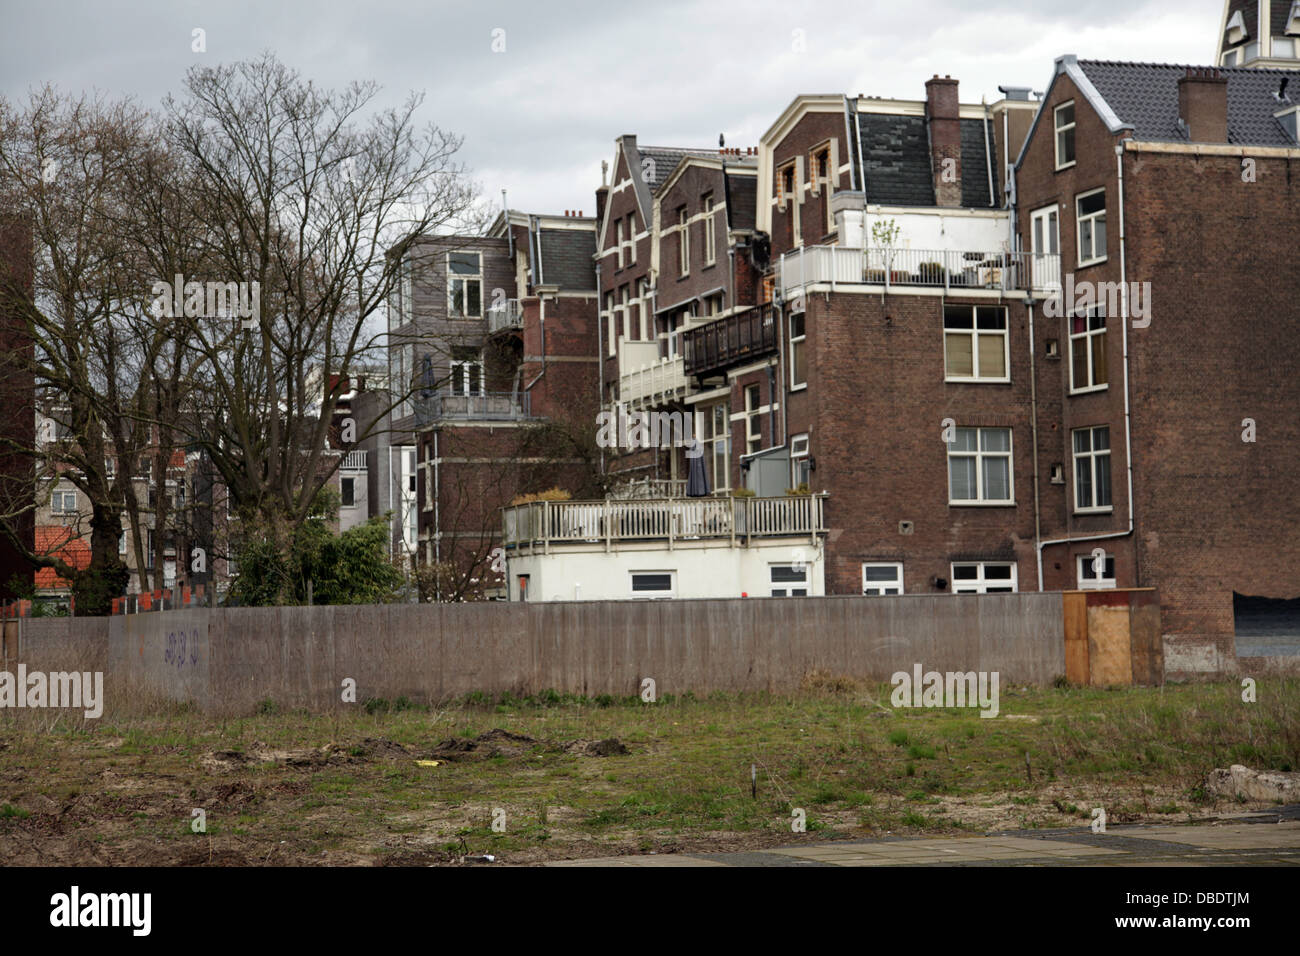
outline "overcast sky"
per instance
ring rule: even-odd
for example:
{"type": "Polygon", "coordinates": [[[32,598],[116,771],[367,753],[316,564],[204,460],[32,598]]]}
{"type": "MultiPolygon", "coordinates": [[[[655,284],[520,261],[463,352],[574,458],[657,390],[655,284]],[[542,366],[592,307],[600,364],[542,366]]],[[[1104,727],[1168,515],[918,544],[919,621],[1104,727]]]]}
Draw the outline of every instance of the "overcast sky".
{"type": "Polygon", "coordinates": [[[612,158],[614,137],[632,132],[649,145],[711,147],[724,132],[729,146],[751,146],[798,93],[841,93],[922,98],[924,80],[936,72],[957,77],[963,103],[998,99],[998,84],[1046,88],[1056,56],[1201,64],[1212,62],[1222,8],[1220,0],[1043,0],[1029,4],[1002,0],[911,0],[901,3],[825,2],[546,2],[539,0],[296,2],[217,0],[38,2],[1,1],[0,94],[13,98],[46,81],[73,92],[98,90],[155,107],[167,92],[180,92],[187,68],[249,58],[266,49],[323,87],[338,87],[357,79],[382,83],[387,105],[414,89],[427,92],[421,118],[465,137],[461,158],[491,201],[507,187],[511,206],[533,212],[593,211],[601,160],[612,158]],[[206,53],[192,52],[193,29],[205,30],[206,53]]]}

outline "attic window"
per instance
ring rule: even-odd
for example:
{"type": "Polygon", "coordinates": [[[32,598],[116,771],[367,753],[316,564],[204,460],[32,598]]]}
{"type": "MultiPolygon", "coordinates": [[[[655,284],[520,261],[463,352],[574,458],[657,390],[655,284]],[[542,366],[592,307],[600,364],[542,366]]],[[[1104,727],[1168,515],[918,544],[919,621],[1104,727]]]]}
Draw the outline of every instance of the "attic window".
{"type": "Polygon", "coordinates": [[[1291,7],[1286,26],[1286,34],[1293,36],[1300,35],[1300,0],[1294,0],[1291,7]]]}
{"type": "Polygon", "coordinates": [[[1225,33],[1226,33],[1227,42],[1231,45],[1235,45],[1241,43],[1247,35],[1243,14],[1240,10],[1233,13],[1228,21],[1225,33]]]}
{"type": "Polygon", "coordinates": [[[1274,113],[1274,115],[1286,131],[1292,141],[1300,145],[1300,106],[1294,106],[1274,113]]]}

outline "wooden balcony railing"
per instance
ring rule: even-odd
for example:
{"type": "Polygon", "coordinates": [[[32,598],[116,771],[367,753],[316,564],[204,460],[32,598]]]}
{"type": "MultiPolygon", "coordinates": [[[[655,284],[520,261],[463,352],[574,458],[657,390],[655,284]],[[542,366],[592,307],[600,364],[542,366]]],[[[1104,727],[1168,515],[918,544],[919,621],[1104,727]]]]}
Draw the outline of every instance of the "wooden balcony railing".
{"type": "Polygon", "coordinates": [[[773,310],[763,306],[712,321],[698,327],[687,329],[683,334],[686,375],[699,375],[727,368],[770,352],[776,348],[776,329],[773,310]]]}

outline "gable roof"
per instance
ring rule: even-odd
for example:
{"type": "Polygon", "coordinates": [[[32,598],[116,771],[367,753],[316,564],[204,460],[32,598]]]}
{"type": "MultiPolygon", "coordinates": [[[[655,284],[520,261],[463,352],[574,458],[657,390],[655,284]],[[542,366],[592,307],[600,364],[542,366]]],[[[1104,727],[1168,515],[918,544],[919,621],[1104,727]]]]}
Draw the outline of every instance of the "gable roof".
{"type": "Polygon", "coordinates": [[[1061,75],[1067,75],[1113,135],[1127,129],[1135,140],[1184,143],[1190,141],[1179,125],[1178,80],[1192,70],[1214,70],[1227,79],[1228,144],[1294,148],[1295,144],[1273,114],[1284,105],[1273,96],[1284,78],[1288,80],[1288,101],[1300,105],[1300,70],[1229,67],[1218,68],[1181,65],[1082,60],[1069,54],[1056,59],[1056,70],[1015,162],[1018,169],[1045,113],[1053,88],[1061,75]]]}

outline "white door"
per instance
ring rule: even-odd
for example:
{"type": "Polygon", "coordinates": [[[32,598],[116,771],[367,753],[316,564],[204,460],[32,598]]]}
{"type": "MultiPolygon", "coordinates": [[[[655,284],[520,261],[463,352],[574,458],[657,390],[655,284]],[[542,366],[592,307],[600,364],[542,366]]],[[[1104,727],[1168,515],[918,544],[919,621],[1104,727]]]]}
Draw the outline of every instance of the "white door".
{"type": "Polygon", "coordinates": [[[1059,295],[1061,287],[1059,240],[1059,216],[1057,206],[1053,205],[1031,212],[1031,265],[1033,290],[1059,295]]]}

